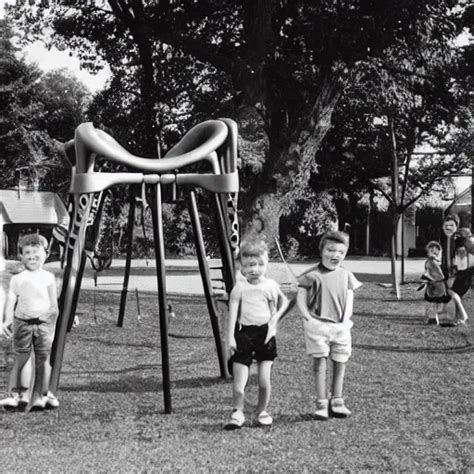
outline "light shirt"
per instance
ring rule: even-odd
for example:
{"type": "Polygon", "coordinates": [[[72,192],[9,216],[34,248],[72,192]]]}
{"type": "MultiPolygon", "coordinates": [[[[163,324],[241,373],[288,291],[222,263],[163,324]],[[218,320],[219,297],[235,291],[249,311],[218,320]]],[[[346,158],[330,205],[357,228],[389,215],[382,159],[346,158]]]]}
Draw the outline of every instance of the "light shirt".
{"type": "Polygon", "coordinates": [[[351,272],[342,267],[338,267],[334,270],[330,270],[320,264],[309,270],[298,278],[298,285],[306,289],[308,293],[307,305],[310,314],[313,318],[326,321],[337,322],[341,322],[343,317],[346,304],[348,290],[354,290],[358,288],[362,285],[351,272]]]}
{"type": "Polygon", "coordinates": [[[15,311],[15,317],[23,320],[38,318],[46,320],[45,315],[51,307],[51,305],[48,288],[56,285],[56,280],[54,275],[50,272],[43,269],[39,269],[34,271],[25,270],[11,278],[10,287],[10,291],[13,292],[17,299],[15,311]]]}
{"type": "Polygon", "coordinates": [[[276,310],[280,291],[278,283],[272,279],[263,278],[261,282],[254,284],[249,283],[246,279],[239,278],[232,290],[233,296],[239,300],[239,310],[238,323],[244,325],[262,325],[267,324],[276,310]]]}

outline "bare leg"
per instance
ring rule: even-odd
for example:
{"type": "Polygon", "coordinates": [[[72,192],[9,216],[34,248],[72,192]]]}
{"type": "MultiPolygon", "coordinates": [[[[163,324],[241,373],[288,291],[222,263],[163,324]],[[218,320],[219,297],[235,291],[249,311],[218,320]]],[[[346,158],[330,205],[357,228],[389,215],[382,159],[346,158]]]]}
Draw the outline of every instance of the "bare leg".
{"type": "Polygon", "coordinates": [[[9,386],[11,383],[11,388],[17,388],[19,391],[28,389],[30,387],[32,379],[32,375],[31,352],[18,352],[12,370],[9,382],[9,386]]]}
{"type": "Polygon", "coordinates": [[[332,392],[332,396],[336,398],[342,398],[343,390],[343,385],[345,373],[346,363],[337,362],[333,361],[333,373],[332,392]]]}
{"type": "Polygon", "coordinates": [[[41,390],[43,395],[48,393],[50,381],[51,373],[50,354],[48,354],[47,358],[44,365],[43,377],[43,381],[41,390]]]}
{"type": "Polygon", "coordinates": [[[327,363],[327,359],[323,357],[324,358],[313,358],[313,370],[315,379],[316,389],[316,395],[318,400],[327,399],[326,377],[327,363]]]}
{"type": "Polygon", "coordinates": [[[468,320],[468,316],[462,303],[462,301],[459,295],[453,291],[449,289],[449,293],[455,304],[456,308],[456,313],[460,315],[460,323],[464,323],[468,320]]]}
{"type": "Polygon", "coordinates": [[[235,362],[233,364],[233,405],[234,409],[243,410],[244,404],[245,388],[248,380],[249,374],[249,368],[248,366],[235,362]]]}
{"type": "Polygon", "coordinates": [[[257,413],[259,414],[266,411],[270,399],[271,391],[271,372],[273,361],[262,361],[258,363],[258,377],[259,391],[258,398],[257,413]]]}
{"type": "Polygon", "coordinates": [[[48,352],[39,351],[35,353],[35,380],[31,399],[33,404],[37,401],[42,399],[43,395],[46,395],[47,391],[43,394],[43,387],[46,382],[46,388],[49,384],[49,378],[48,376],[50,373],[46,367],[46,363],[49,358],[48,352]]]}

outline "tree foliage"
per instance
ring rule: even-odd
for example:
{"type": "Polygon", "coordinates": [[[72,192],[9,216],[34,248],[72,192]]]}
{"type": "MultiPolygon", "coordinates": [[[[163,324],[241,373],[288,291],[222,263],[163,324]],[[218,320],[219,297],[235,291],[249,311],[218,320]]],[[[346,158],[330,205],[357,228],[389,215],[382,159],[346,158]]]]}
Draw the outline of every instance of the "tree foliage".
{"type": "Polygon", "coordinates": [[[277,234],[279,217],[302,201],[315,201],[318,197],[308,192],[308,182],[318,169],[316,156],[331,125],[332,115],[344,92],[353,87],[366,88],[374,84],[384,88],[385,104],[393,113],[406,102],[402,88],[394,87],[394,78],[415,78],[431,61],[441,61],[461,26],[456,20],[456,0],[400,0],[395,7],[390,0],[228,0],[115,0],[79,2],[69,0],[62,2],[18,2],[12,11],[25,39],[44,38],[44,29],[51,28],[50,43],[72,48],[81,58],[83,65],[94,71],[103,60],[109,63],[113,76],[110,91],[103,93],[96,103],[96,112],[111,110],[101,116],[114,131],[114,118],[121,125],[131,124],[126,138],[136,152],[155,156],[157,141],[164,147],[179,134],[189,124],[224,113],[233,117],[239,123],[243,221],[251,225],[256,214],[264,225],[264,231],[270,239],[277,234]],[[112,105],[124,108],[120,117],[113,114],[112,105]],[[128,110],[132,121],[127,123],[128,110]]]}
{"type": "Polygon", "coordinates": [[[87,95],[86,89],[74,78],[63,72],[55,72],[43,75],[37,66],[27,64],[19,55],[18,51],[11,42],[12,33],[6,21],[1,21],[0,26],[0,61],[2,65],[0,79],[0,99],[2,110],[0,123],[1,177],[1,188],[9,188],[17,186],[20,178],[41,190],[56,191],[67,191],[70,174],[70,168],[63,154],[62,141],[73,134],[75,128],[83,119],[84,101],[87,95]]]}

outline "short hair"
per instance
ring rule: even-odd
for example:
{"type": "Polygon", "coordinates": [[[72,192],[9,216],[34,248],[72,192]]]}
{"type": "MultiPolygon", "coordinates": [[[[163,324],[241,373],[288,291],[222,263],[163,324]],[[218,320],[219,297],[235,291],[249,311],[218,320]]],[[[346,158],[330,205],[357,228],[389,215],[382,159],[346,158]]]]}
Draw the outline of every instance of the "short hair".
{"type": "Polygon", "coordinates": [[[347,249],[349,246],[349,235],[342,231],[329,231],[324,233],[320,241],[319,245],[319,249],[321,252],[328,241],[340,243],[344,245],[347,249]]]}
{"type": "Polygon", "coordinates": [[[442,248],[441,244],[437,241],[430,241],[426,244],[425,249],[427,251],[434,247],[438,248],[441,252],[442,248]]]}
{"type": "Polygon", "coordinates": [[[36,246],[43,247],[46,252],[48,249],[48,242],[46,238],[40,234],[32,233],[33,234],[28,234],[22,237],[18,245],[20,254],[22,252],[24,247],[29,246],[36,246]]]}
{"type": "Polygon", "coordinates": [[[241,259],[244,257],[258,257],[268,255],[268,247],[265,241],[261,240],[255,241],[243,241],[240,246],[239,258],[241,259]]]}
{"type": "Polygon", "coordinates": [[[460,221],[459,216],[456,214],[447,214],[443,219],[443,223],[447,221],[453,221],[455,222],[457,227],[459,227],[460,221]]]}

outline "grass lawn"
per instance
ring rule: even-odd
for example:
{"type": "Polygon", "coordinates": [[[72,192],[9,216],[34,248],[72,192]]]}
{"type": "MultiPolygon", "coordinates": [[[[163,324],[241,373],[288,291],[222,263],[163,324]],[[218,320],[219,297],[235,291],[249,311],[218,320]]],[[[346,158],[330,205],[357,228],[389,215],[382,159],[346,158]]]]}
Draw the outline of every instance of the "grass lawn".
{"type": "MultiPolygon", "coordinates": [[[[465,299],[466,310],[472,315],[468,326],[446,328],[424,325],[422,294],[413,285],[404,287],[402,301],[396,302],[388,290],[367,282],[357,293],[353,333],[353,356],[348,365],[345,388],[347,404],[354,414],[349,419],[320,422],[312,419],[314,400],[310,360],[305,356],[301,322],[295,311],[281,322],[279,336],[279,356],[274,367],[271,412],[275,420],[271,430],[247,426],[240,431],[228,432],[222,429],[231,409],[231,382],[218,378],[218,366],[205,305],[201,300],[175,300],[172,305],[176,315],[170,322],[170,348],[173,414],[163,415],[159,337],[156,296],[140,294],[141,319],[137,318],[134,294],[130,295],[124,329],[116,326],[120,294],[83,292],[78,307],[82,323],[69,334],[60,383],[60,409],[26,414],[2,412],[1,472],[205,472],[209,471],[326,472],[381,472],[394,471],[425,472],[474,471],[472,436],[472,377],[474,325],[474,298],[471,292],[465,299]]],[[[257,399],[256,379],[253,374],[248,389],[246,416],[251,420],[257,399]]]]}

